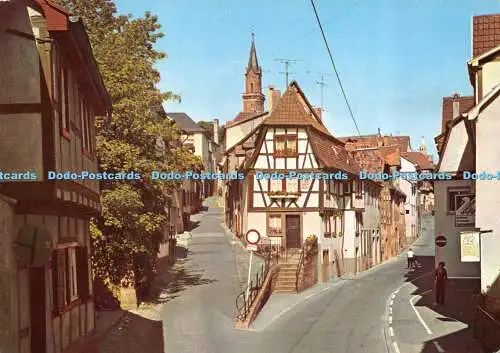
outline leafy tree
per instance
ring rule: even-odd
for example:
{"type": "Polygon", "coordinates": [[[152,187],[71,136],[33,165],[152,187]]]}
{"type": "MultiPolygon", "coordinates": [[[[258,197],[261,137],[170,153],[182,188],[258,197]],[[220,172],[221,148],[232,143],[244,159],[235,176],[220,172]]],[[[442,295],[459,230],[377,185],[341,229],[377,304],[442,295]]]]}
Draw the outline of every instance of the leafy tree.
{"type": "MultiPolygon", "coordinates": [[[[213,122],[207,121],[200,121],[196,124],[205,130],[205,135],[212,140],[213,140],[214,135],[214,131],[213,122]]],[[[219,141],[221,141],[222,134],[224,130],[224,127],[220,126],[219,129],[218,133],[219,137],[219,141]]]]}
{"type": "Polygon", "coordinates": [[[73,14],[82,18],[85,24],[96,60],[113,104],[113,119],[98,118],[96,122],[97,152],[101,171],[121,172],[138,171],[143,179],[136,181],[102,181],[101,186],[102,215],[93,221],[91,232],[94,250],[92,259],[95,275],[114,284],[130,284],[146,268],[155,264],[157,247],[167,223],[166,210],[168,195],[180,186],[178,181],[159,181],[151,179],[151,171],[176,171],[197,168],[201,162],[183,149],[179,143],[180,131],[161,114],[163,101],[181,98],[171,92],[162,92],[157,88],[160,80],[160,74],[154,65],[159,61],[166,58],[166,54],[155,49],[156,41],[163,36],[157,17],[148,12],[138,19],[128,15],[118,15],[116,6],[112,0],[60,0],[60,4],[71,10],[73,14]],[[138,265],[133,261],[139,257],[148,259],[147,263],[138,265]],[[163,141],[166,148],[162,148],[158,141],[163,141]]]}

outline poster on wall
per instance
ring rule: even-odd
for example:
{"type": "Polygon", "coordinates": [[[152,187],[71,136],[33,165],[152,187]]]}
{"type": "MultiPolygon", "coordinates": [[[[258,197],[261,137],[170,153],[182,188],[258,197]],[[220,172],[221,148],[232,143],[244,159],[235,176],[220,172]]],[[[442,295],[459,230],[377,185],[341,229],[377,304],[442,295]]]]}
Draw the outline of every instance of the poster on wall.
{"type": "Polygon", "coordinates": [[[475,227],[475,194],[469,194],[463,194],[455,195],[456,212],[455,213],[455,227],[475,227]]]}
{"type": "Polygon", "coordinates": [[[461,254],[461,262],[480,262],[480,237],[479,239],[480,233],[477,231],[470,231],[466,232],[460,232],[461,254]]]}

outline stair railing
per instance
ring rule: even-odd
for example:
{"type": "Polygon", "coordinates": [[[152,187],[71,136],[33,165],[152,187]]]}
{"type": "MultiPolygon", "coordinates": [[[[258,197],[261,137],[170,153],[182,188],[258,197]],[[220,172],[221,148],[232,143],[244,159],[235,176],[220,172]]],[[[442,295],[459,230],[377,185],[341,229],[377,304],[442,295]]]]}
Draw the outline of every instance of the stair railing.
{"type": "Polygon", "coordinates": [[[260,270],[255,274],[254,278],[250,282],[250,286],[245,286],[245,288],[240,292],[236,298],[237,318],[242,321],[246,320],[255,301],[260,291],[263,287],[264,282],[268,274],[271,267],[271,256],[266,256],[264,264],[262,264],[260,270]]]}

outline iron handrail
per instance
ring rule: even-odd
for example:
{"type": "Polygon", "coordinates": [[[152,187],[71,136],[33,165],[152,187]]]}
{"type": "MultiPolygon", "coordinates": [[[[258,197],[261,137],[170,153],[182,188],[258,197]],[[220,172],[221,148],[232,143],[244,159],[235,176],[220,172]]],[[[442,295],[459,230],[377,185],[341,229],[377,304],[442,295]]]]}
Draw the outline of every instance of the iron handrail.
{"type": "Polygon", "coordinates": [[[246,320],[251,309],[259,292],[262,288],[266,277],[268,275],[271,263],[271,257],[267,256],[265,259],[265,262],[261,267],[260,271],[255,274],[255,279],[250,280],[250,286],[245,286],[244,290],[240,292],[236,298],[236,306],[238,313],[237,318],[242,321],[246,320]]]}

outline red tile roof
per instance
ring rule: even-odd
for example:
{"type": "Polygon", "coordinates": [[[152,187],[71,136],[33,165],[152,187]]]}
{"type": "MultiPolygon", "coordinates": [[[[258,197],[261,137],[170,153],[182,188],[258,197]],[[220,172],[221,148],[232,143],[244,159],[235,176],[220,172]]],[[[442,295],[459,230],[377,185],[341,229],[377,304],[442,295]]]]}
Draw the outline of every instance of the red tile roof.
{"type": "Polygon", "coordinates": [[[397,145],[401,151],[407,151],[410,147],[410,136],[400,136],[380,135],[374,134],[376,135],[349,136],[345,137],[339,137],[338,139],[345,143],[351,141],[356,149],[365,148],[376,148],[382,146],[390,146],[397,145]]]}
{"type": "Polygon", "coordinates": [[[459,103],[459,113],[462,114],[468,112],[475,104],[475,100],[474,96],[463,96],[456,95],[449,97],[443,97],[442,112],[442,123],[441,132],[443,133],[446,128],[446,124],[454,118],[453,113],[453,102],[456,101],[459,103]]]}
{"type": "Polygon", "coordinates": [[[408,159],[411,162],[417,165],[417,168],[421,170],[434,170],[434,166],[425,155],[420,152],[407,152],[402,154],[404,158],[408,159]]]}
{"type": "Polygon", "coordinates": [[[310,129],[309,133],[309,137],[317,157],[324,167],[342,170],[355,175],[359,174],[360,168],[353,156],[347,151],[342,143],[334,138],[318,131],[310,129]]]}
{"type": "Polygon", "coordinates": [[[315,113],[295,81],[290,84],[290,85],[271,113],[269,115],[263,122],[264,125],[281,126],[311,126],[318,130],[330,135],[329,131],[322,123],[315,113]]]}
{"type": "Polygon", "coordinates": [[[479,56],[492,49],[500,45],[500,14],[491,14],[489,15],[473,16],[472,32],[473,50],[472,56],[475,57],[479,56]]]}
{"type": "Polygon", "coordinates": [[[251,120],[260,116],[267,114],[267,112],[263,112],[258,113],[254,112],[241,112],[237,114],[237,115],[233,120],[227,121],[226,126],[227,127],[228,127],[251,120]]]}
{"type": "Polygon", "coordinates": [[[374,173],[383,172],[385,163],[384,159],[382,158],[377,149],[373,148],[374,149],[367,149],[357,150],[353,151],[354,157],[361,170],[363,170],[369,173],[374,173]]]}
{"type": "Polygon", "coordinates": [[[395,145],[391,146],[383,146],[378,148],[379,155],[383,158],[386,164],[390,166],[400,166],[400,159],[401,155],[400,153],[399,146],[395,145]]]}

